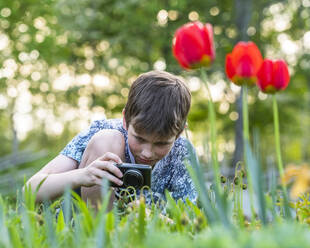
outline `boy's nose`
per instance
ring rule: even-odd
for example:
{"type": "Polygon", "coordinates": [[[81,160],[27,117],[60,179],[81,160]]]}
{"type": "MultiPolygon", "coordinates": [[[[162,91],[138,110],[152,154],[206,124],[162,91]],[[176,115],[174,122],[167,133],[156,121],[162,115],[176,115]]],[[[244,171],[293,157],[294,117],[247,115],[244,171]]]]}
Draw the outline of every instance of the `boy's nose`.
{"type": "Polygon", "coordinates": [[[142,158],[145,159],[151,159],[152,157],[152,146],[148,144],[146,144],[143,148],[141,154],[142,158]]]}

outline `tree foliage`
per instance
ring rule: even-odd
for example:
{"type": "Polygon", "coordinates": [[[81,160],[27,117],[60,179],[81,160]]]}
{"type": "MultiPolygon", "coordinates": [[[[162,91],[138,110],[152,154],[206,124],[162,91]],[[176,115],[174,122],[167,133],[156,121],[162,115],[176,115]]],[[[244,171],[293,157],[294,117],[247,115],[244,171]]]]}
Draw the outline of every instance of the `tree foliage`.
{"type": "MultiPolygon", "coordinates": [[[[33,0],[0,1],[0,121],[2,146],[1,155],[11,152],[14,139],[19,141],[21,149],[32,147],[35,151],[44,148],[56,153],[76,133],[87,126],[91,119],[105,115],[109,117],[119,117],[124,106],[130,85],[138,74],[153,69],[163,69],[184,76],[192,89],[193,103],[189,119],[189,127],[193,134],[193,141],[200,147],[205,141],[208,125],[207,99],[196,71],[183,71],[172,56],[171,47],[174,32],[180,26],[189,21],[198,20],[211,23],[214,28],[217,59],[208,74],[212,92],[216,96],[218,140],[222,152],[227,160],[232,156],[236,113],[235,102],[238,96],[238,90],[226,79],[224,69],[225,56],[242,36],[241,31],[246,33],[248,38],[256,43],[265,57],[286,59],[289,65],[292,77],[288,89],[279,95],[280,115],[283,146],[284,151],[296,151],[285,153],[287,161],[298,161],[308,159],[310,152],[309,137],[310,87],[310,52],[309,41],[310,37],[309,0],[283,1],[275,0],[271,1],[263,0],[252,2],[249,26],[242,31],[238,26],[238,3],[243,1],[209,1],[161,0],[157,1],[135,0],[122,1],[117,0],[45,0],[40,2],[33,0]]],[[[274,152],[271,107],[271,100],[253,88],[250,93],[250,120],[251,130],[259,130],[262,154],[266,157],[274,152]]]]}

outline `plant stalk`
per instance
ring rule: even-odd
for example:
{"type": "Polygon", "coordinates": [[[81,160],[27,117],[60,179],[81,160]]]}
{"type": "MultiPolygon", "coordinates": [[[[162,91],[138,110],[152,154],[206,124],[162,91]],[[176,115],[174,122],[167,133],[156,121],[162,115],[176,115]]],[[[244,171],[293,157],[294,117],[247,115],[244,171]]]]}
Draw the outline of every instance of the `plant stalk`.
{"type": "MultiPolygon", "coordinates": [[[[278,108],[277,104],[276,97],[277,96],[273,95],[273,109],[274,121],[275,139],[276,150],[277,158],[277,162],[279,173],[282,181],[283,175],[284,177],[284,172],[282,158],[280,144],[280,138],[279,123],[279,119],[278,108]]],[[[284,184],[283,186],[285,186],[284,184]]]]}
{"type": "Polygon", "coordinates": [[[243,144],[244,162],[247,173],[247,177],[249,189],[250,205],[252,216],[253,221],[255,217],[254,201],[253,196],[254,192],[253,188],[253,184],[250,171],[249,166],[247,163],[247,156],[246,151],[247,153],[246,144],[249,143],[250,145],[249,138],[249,125],[248,108],[247,97],[248,93],[248,89],[246,84],[245,83],[242,87],[242,107],[243,127],[243,144]]]}
{"type": "Polygon", "coordinates": [[[290,214],[288,198],[287,190],[286,186],[283,181],[284,173],[282,157],[281,153],[280,140],[279,121],[279,116],[277,103],[276,96],[275,94],[271,97],[273,97],[273,110],[274,120],[275,140],[276,150],[277,158],[278,172],[279,170],[281,185],[283,190],[284,198],[284,208],[285,216],[290,219],[291,219],[291,214],[290,214]]]}
{"type": "Polygon", "coordinates": [[[215,174],[215,181],[216,187],[218,192],[221,192],[220,176],[220,172],[219,167],[217,156],[216,135],[216,125],[215,121],[216,117],[214,106],[211,93],[209,88],[208,86],[206,73],[203,68],[201,70],[202,80],[207,90],[209,98],[208,105],[209,114],[210,126],[211,147],[211,153],[213,169],[215,174]]]}

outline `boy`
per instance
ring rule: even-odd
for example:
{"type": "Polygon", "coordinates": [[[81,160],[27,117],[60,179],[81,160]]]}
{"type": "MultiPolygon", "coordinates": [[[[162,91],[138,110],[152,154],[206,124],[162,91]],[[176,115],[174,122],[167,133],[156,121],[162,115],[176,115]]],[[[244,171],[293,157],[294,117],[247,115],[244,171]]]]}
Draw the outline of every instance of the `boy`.
{"type": "MultiPolygon", "coordinates": [[[[122,186],[122,172],[114,165],[121,162],[147,164],[152,166],[152,183],[151,187],[155,201],[160,198],[165,199],[163,192],[167,189],[175,200],[188,198],[195,203],[197,196],[193,183],[184,164],[184,159],[189,155],[187,147],[187,140],[179,135],[184,130],[191,102],[191,95],[183,80],[167,72],[157,71],[152,71],[143,74],[138,77],[131,87],[126,105],[123,111],[123,119],[106,119],[94,121],[88,130],[79,134],[64,148],[60,154],[46,165],[32,177],[28,180],[27,184],[31,184],[32,189],[36,189],[37,185],[46,177],[37,194],[36,202],[40,202],[46,199],[54,199],[62,195],[67,185],[74,189],[81,188],[82,198],[90,201],[94,204],[100,200],[100,186],[103,178],[122,186]]],[[[110,203],[114,200],[112,196],[110,203]]]]}

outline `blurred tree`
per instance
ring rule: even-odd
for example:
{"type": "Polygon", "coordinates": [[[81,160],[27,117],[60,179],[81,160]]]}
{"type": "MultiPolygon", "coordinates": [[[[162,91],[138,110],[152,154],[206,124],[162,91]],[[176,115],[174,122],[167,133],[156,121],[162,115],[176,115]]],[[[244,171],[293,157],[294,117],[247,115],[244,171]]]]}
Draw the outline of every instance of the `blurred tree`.
{"type": "MultiPolygon", "coordinates": [[[[193,104],[189,119],[189,125],[193,135],[193,141],[199,148],[204,145],[208,123],[207,99],[196,71],[183,71],[174,60],[171,50],[172,37],[177,28],[187,22],[198,20],[213,24],[218,58],[208,73],[218,112],[217,119],[219,149],[225,162],[231,160],[233,152],[240,142],[234,142],[235,132],[234,127],[240,118],[238,103],[239,88],[234,86],[225,78],[224,67],[225,55],[230,52],[237,41],[247,38],[256,42],[264,55],[271,58],[283,58],[287,60],[292,74],[291,83],[285,93],[279,94],[280,114],[283,148],[287,151],[285,161],[308,159],[310,151],[309,138],[309,121],[310,35],[309,0],[283,1],[254,0],[247,10],[250,1],[209,1],[161,0],[157,1],[135,0],[44,0],[39,2],[31,0],[0,1],[0,126],[2,131],[0,135],[3,144],[0,155],[6,154],[12,151],[12,142],[18,138],[21,142],[20,147],[37,149],[48,148],[51,153],[59,151],[75,133],[86,127],[91,119],[104,116],[117,117],[124,106],[130,85],[138,74],[153,69],[162,69],[185,76],[193,93],[193,104]],[[248,19],[241,23],[237,17],[248,19]]],[[[272,113],[270,100],[253,88],[250,93],[250,120],[251,130],[255,128],[260,131],[261,153],[263,158],[274,155],[272,113]]],[[[201,156],[203,150],[198,149],[201,156]]]]}
{"type": "MultiPolygon", "coordinates": [[[[291,34],[295,34],[293,26],[294,20],[298,20],[298,36],[293,35],[290,43],[294,48],[302,39],[308,24],[306,11],[309,7],[308,1],[254,1],[235,0],[235,2],[227,1],[197,1],[189,3],[188,1],[125,1],[80,1],[85,10],[82,14],[76,1],[59,1],[57,6],[60,10],[60,18],[61,22],[67,30],[71,30],[71,42],[76,48],[88,44],[94,52],[102,47],[107,49],[100,54],[95,52],[92,58],[93,64],[92,70],[103,70],[112,75],[127,76],[122,81],[123,87],[127,87],[128,78],[150,69],[165,69],[189,78],[197,76],[196,72],[185,72],[176,64],[171,52],[171,43],[173,34],[178,27],[189,21],[199,20],[203,22],[209,22],[214,25],[215,37],[217,48],[217,59],[209,74],[211,83],[216,85],[223,80],[227,82],[223,70],[225,56],[239,40],[252,40],[258,44],[264,54],[276,58],[284,58],[290,63],[292,73],[296,67],[291,58],[281,43],[281,33],[289,43],[291,34]],[[304,17],[303,21],[296,17],[302,12],[304,17]]],[[[236,110],[240,117],[235,119],[236,123],[235,159],[233,164],[241,158],[239,147],[242,147],[240,128],[241,113],[239,100],[234,107],[235,98],[232,102],[227,100],[231,94],[237,95],[228,86],[218,104],[219,110],[223,103],[228,103],[229,109],[226,115],[219,115],[219,134],[224,127],[226,134],[222,137],[228,142],[233,136],[233,122],[224,120],[236,110]]],[[[208,126],[206,122],[207,118],[207,101],[204,93],[196,90],[201,86],[197,85],[193,93],[194,99],[191,114],[189,118],[190,126],[194,133],[204,132],[208,126]]],[[[251,127],[258,126],[262,136],[272,133],[272,118],[269,101],[265,100],[266,104],[259,104],[260,108],[251,109],[251,127]],[[266,130],[265,125],[268,119],[270,130],[266,130]]],[[[285,96],[285,105],[299,107],[301,117],[308,106],[290,91],[291,97],[285,96]],[[294,103],[297,99],[298,103],[294,103]]],[[[291,115],[286,111],[287,107],[283,106],[281,110],[281,119],[290,118],[288,125],[297,127],[298,119],[295,115],[291,115]]],[[[81,64],[80,70],[85,70],[88,59],[85,54],[76,52],[73,58],[81,64]]],[[[258,100],[256,96],[258,91],[252,90],[252,104],[258,100]]],[[[304,140],[304,153],[308,154],[309,142],[304,140]]],[[[301,133],[301,128],[296,128],[291,134],[301,133]]],[[[307,91],[306,84],[298,86],[307,91]]],[[[301,96],[305,101],[310,97],[306,95],[301,96]]],[[[292,76],[292,82],[295,75],[300,74],[295,72],[292,76]]],[[[260,93],[262,99],[267,97],[260,93]]],[[[283,125],[286,134],[288,129],[283,125]]],[[[304,124],[304,129],[309,125],[304,124]]],[[[273,140],[268,140],[272,145],[273,140]]],[[[300,55],[296,54],[296,60],[300,55]]],[[[196,81],[192,79],[194,86],[196,81]]],[[[214,88],[219,91],[219,87],[214,88]]],[[[271,150],[266,148],[266,152],[271,150]]]]}

